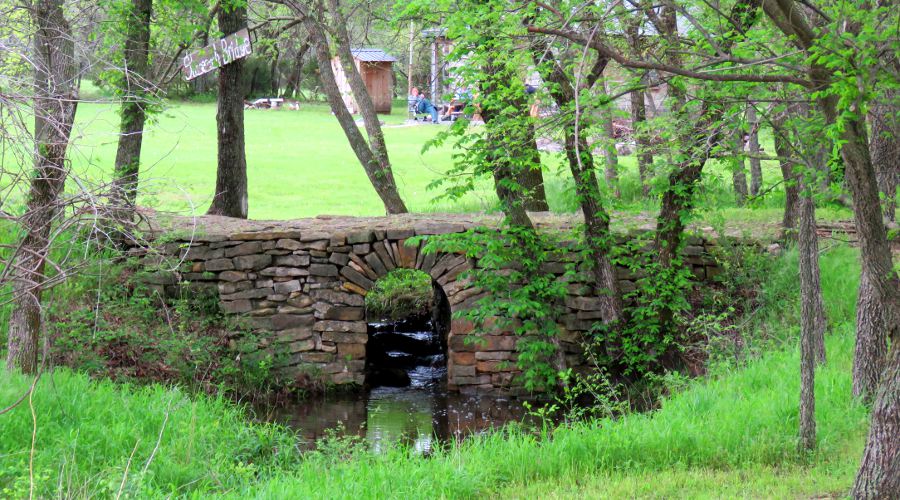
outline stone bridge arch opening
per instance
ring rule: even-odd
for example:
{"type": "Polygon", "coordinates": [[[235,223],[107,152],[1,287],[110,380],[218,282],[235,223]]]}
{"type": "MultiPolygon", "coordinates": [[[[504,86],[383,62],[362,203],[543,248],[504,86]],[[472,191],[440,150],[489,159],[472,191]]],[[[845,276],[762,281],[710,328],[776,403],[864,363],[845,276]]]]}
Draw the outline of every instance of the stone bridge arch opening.
{"type": "Polygon", "coordinates": [[[448,344],[451,323],[451,306],[442,286],[427,273],[421,270],[400,268],[392,271],[375,281],[373,287],[366,296],[366,310],[367,332],[365,377],[366,385],[371,388],[382,386],[421,389],[446,387],[447,378],[448,344]]]}

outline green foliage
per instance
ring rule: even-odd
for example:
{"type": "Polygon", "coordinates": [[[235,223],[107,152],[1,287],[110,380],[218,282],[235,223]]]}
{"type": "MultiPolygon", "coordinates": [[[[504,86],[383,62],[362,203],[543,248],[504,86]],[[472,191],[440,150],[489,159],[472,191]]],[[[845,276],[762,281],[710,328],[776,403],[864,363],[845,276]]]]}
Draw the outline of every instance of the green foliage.
{"type": "Polygon", "coordinates": [[[555,387],[561,367],[557,364],[560,305],[567,293],[566,284],[574,272],[573,265],[560,277],[549,270],[548,263],[562,261],[565,247],[559,238],[552,235],[513,226],[503,226],[498,230],[486,228],[474,229],[469,232],[429,237],[423,251],[459,253],[477,261],[477,266],[462,277],[472,279],[472,285],[486,292],[486,296],[476,301],[473,306],[456,314],[475,323],[475,334],[510,332],[521,337],[517,345],[518,355],[517,366],[521,369],[525,387],[531,391],[555,387]]]}
{"type": "Polygon", "coordinates": [[[425,314],[429,313],[434,303],[434,292],[431,277],[426,273],[413,269],[398,268],[391,271],[386,275],[378,279],[373,287],[365,297],[366,311],[370,319],[386,319],[397,320],[417,314],[425,314]]]}
{"type": "MultiPolygon", "coordinates": [[[[137,497],[190,496],[224,496],[232,498],[311,497],[373,497],[389,493],[406,498],[469,498],[477,496],[639,496],[663,494],[674,496],[718,495],[725,491],[741,497],[843,495],[851,485],[865,439],[867,410],[851,397],[854,309],[858,272],[857,251],[842,246],[822,254],[822,266],[850,271],[823,274],[823,291],[832,328],[826,342],[830,361],[817,372],[818,452],[812,456],[797,453],[796,440],[799,357],[797,324],[796,255],[792,251],[778,261],[763,289],[764,309],[753,317],[754,327],[788,343],[750,359],[745,366],[713,371],[709,377],[681,382],[656,411],[573,423],[538,435],[517,428],[481,435],[434,450],[427,458],[403,448],[386,449],[379,455],[334,442],[321,452],[298,456],[287,431],[246,421],[245,416],[224,399],[197,396],[190,400],[180,390],[155,386],[140,388],[106,382],[96,382],[62,369],[42,378],[34,398],[38,427],[34,466],[38,497],[115,495],[131,451],[135,450],[124,490],[137,497]],[[160,434],[160,448],[142,473],[160,434]],[[169,416],[164,432],[159,433],[167,411],[169,416]]],[[[27,403],[0,417],[0,487],[6,496],[27,493],[32,419],[27,403]]],[[[0,408],[12,402],[30,385],[31,379],[0,373],[0,408]]]]}

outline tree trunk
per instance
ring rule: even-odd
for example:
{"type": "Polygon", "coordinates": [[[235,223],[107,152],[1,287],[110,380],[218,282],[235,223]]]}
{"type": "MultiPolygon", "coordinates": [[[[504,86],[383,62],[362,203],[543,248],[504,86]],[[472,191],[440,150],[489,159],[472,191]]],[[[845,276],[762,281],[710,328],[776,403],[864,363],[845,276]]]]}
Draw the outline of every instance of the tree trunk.
{"type": "Polygon", "coordinates": [[[630,108],[631,114],[632,132],[635,143],[636,152],[639,175],[642,188],[642,193],[645,197],[650,195],[650,172],[652,168],[653,160],[653,156],[648,135],[643,129],[646,122],[646,109],[644,97],[644,92],[640,90],[635,90],[630,93],[631,104],[630,108]]]}
{"type": "Polygon", "coordinates": [[[303,42],[294,58],[294,65],[286,86],[286,93],[289,88],[291,98],[298,98],[301,94],[303,60],[305,55],[309,48],[308,42],[303,42]]]}
{"type": "Polygon", "coordinates": [[[774,145],[776,153],[779,158],[779,163],[783,178],[783,183],[785,195],[785,205],[782,225],[784,238],[788,240],[795,240],[796,236],[797,222],[799,210],[799,188],[798,179],[794,172],[792,161],[791,162],[792,153],[788,145],[787,138],[783,135],[787,133],[780,129],[780,122],[779,122],[774,133],[774,145]]]}
{"type": "MultiPolygon", "coordinates": [[[[242,58],[220,67],[218,78],[217,113],[217,135],[218,159],[216,185],[213,201],[207,213],[211,215],[220,215],[245,219],[248,215],[248,192],[244,129],[244,98],[241,87],[244,63],[242,58]]],[[[234,33],[246,26],[246,8],[240,7],[228,8],[224,6],[217,11],[219,29],[226,34],[234,33]]]]}
{"type": "Polygon", "coordinates": [[[352,115],[346,108],[331,65],[331,58],[324,32],[318,23],[312,18],[304,14],[304,24],[309,34],[310,44],[315,53],[318,67],[322,90],[327,96],[331,109],[338,121],[350,145],[365,171],[369,179],[383,203],[388,214],[395,213],[406,213],[406,208],[397,190],[391,171],[383,172],[378,160],[357,126],[352,115]]]}
{"type": "Polygon", "coordinates": [[[735,198],[737,206],[744,206],[748,195],[747,179],[743,151],[743,144],[744,132],[742,128],[738,127],[734,132],[734,136],[732,140],[733,166],[732,164],[733,182],[733,187],[735,194],[735,198]]]}
{"type": "Polygon", "coordinates": [[[536,66],[541,67],[542,79],[553,84],[550,88],[550,93],[561,111],[560,116],[572,116],[563,123],[566,156],[569,164],[585,223],[585,242],[589,251],[591,270],[594,275],[595,284],[601,299],[601,316],[604,323],[611,324],[620,322],[623,317],[623,306],[614,267],[608,257],[613,243],[609,225],[610,218],[603,205],[592,154],[585,133],[588,124],[581,122],[580,109],[573,109],[575,98],[575,87],[560,65],[554,62],[552,69],[538,63],[541,58],[541,52],[533,53],[536,66]],[[566,114],[571,109],[571,115],[566,114]]]}
{"type": "Polygon", "coordinates": [[[59,209],[57,202],[64,185],[67,172],[66,153],[76,109],[77,91],[75,84],[75,71],[74,44],[69,24],[65,18],[62,0],[39,0],[32,4],[31,15],[36,31],[34,36],[35,60],[33,65],[35,89],[34,109],[35,123],[34,129],[35,147],[34,168],[27,200],[27,210],[21,221],[24,235],[13,258],[13,310],[9,318],[8,338],[7,369],[13,370],[17,368],[24,373],[36,373],[38,366],[38,347],[42,324],[41,301],[45,278],[44,269],[50,249],[49,237],[53,221],[59,209]]]}
{"type": "Polygon", "coordinates": [[[117,203],[123,210],[122,216],[127,217],[125,212],[135,205],[137,193],[143,133],[146,116],[145,108],[146,104],[147,88],[150,84],[148,71],[150,32],[150,26],[152,14],[152,0],[132,0],[127,19],[126,38],[124,52],[125,67],[123,87],[124,99],[121,111],[120,133],[115,161],[115,172],[114,189],[117,203]]]}
{"type": "Polygon", "coordinates": [[[900,499],[900,347],[894,342],[882,375],[871,416],[871,423],[862,462],[850,496],[855,499],[900,499]]]}
{"type": "Polygon", "coordinates": [[[876,175],[878,187],[884,198],[883,208],[887,219],[891,221],[896,221],[897,189],[900,179],[900,118],[897,113],[896,103],[900,97],[900,91],[893,90],[886,93],[881,101],[873,103],[870,111],[872,136],[870,146],[872,161],[876,175]]]}
{"type": "Polygon", "coordinates": [[[800,406],[800,448],[807,451],[815,449],[816,439],[815,402],[815,392],[814,381],[816,364],[825,362],[824,339],[825,324],[824,307],[821,292],[814,202],[810,194],[802,196],[800,203],[799,258],[801,298],[801,383],[800,406]]]}
{"type": "Polygon", "coordinates": [[[273,51],[274,52],[270,66],[270,75],[271,95],[275,97],[279,96],[280,92],[280,84],[278,70],[278,65],[280,58],[280,53],[276,46],[273,51]]]}
{"type": "Polygon", "coordinates": [[[383,199],[388,214],[407,213],[407,209],[396,188],[388,153],[383,134],[374,104],[362,78],[354,63],[351,51],[349,34],[347,30],[347,24],[340,7],[339,0],[329,0],[329,6],[333,20],[334,39],[340,61],[366,129],[369,147],[374,158],[377,162],[378,173],[384,184],[391,188],[385,191],[389,196],[383,199]]]}
{"type": "MultiPolygon", "coordinates": [[[[537,147],[534,124],[530,122],[524,132],[523,143],[527,149],[522,153],[531,156],[530,167],[522,169],[518,176],[517,180],[524,192],[525,204],[526,211],[549,211],[549,207],[546,196],[540,153],[537,147]]],[[[523,118],[527,113],[527,107],[523,101],[522,106],[523,118]]]]}
{"type": "Polygon", "coordinates": [[[857,320],[855,349],[853,367],[853,395],[864,400],[871,400],[877,389],[888,348],[886,335],[887,329],[883,312],[878,308],[879,304],[870,278],[864,270],[860,277],[857,305],[857,320]]]}
{"type": "Polygon", "coordinates": [[[752,103],[747,108],[746,116],[749,125],[748,144],[751,182],[750,183],[750,195],[754,197],[759,195],[762,185],[762,178],[761,161],[759,156],[760,152],[759,136],[758,135],[760,125],[756,114],[756,110],[752,103]]]}

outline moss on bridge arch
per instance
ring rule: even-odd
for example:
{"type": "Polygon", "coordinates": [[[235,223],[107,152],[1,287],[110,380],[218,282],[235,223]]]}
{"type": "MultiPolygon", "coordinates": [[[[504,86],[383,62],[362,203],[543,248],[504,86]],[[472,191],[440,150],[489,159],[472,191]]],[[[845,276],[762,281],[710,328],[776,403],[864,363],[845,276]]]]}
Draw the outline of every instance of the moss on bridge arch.
{"type": "Polygon", "coordinates": [[[413,315],[422,315],[430,313],[434,304],[434,293],[431,276],[422,271],[414,269],[399,268],[391,271],[376,281],[375,285],[368,293],[365,300],[368,317],[374,319],[398,320],[413,315]]]}

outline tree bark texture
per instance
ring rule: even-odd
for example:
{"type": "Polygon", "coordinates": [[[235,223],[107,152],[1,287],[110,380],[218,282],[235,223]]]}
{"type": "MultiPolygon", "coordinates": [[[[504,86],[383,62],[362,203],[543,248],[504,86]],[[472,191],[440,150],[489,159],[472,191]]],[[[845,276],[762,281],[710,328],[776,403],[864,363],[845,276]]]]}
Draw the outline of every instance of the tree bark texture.
{"type": "Polygon", "coordinates": [[[792,153],[783,131],[779,129],[774,132],[774,148],[779,158],[779,165],[782,173],[785,196],[785,204],[782,224],[783,234],[786,240],[796,240],[797,221],[799,212],[799,186],[797,176],[795,175],[793,165],[791,159],[792,153]]]}
{"type": "Polygon", "coordinates": [[[900,183],[900,119],[898,115],[896,106],[900,99],[900,91],[892,90],[879,102],[873,103],[870,113],[872,134],[870,146],[872,161],[875,170],[878,187],[884,198],[883,208],[887,219],[891,221],[896,221],[897,195],[897,188],[900,183]]]}
{"type": "Polygon", "coordinates": [[[363,169],[383,203],[386,213],[403,213],[407,211],[397,189],[391,169],[384,171],[378,157],[358,128],[352,115],[345,105],[331,65],[331,56],[325,31],[318,16],[323,13],[324,8],[320,5],[319,11],[314,18],[312,13],[305,10],[298,4],[294,4],[294,9],[301,9],[296,12],[304,18],[303,25],[308,33],[309,43],[315,54],[321,87],[328,99],[330,107],[363,169]]]}
{"type": "MultiPolygon", "coordinates": [[[[531,211],[549,211],[549,207],[546,196],[540,153],[537,147],[534,124],[530,122],[524,132],[523,143],[527,149],[523,150],[523,154],[531,156],[530,167],[521,169],[518,175],[518,181],[524,192],[526,210],[531,211]]],[[[522,109],[523,119],[527,114],[527,107],[523,101],[522,109]]]]}
{"type": "Polygon", "coordinates": [[[763,182],[761,166],[759,136],[759,122],[757,118],[755,107],[751,103],[747,108],[746,117],[749,125],[748,142],[748,146],[750,170],[750,188],[749,192],[751,196],[755,197],[759,195],[763,182]]]}
{"type": "Polygon", "coordinates": [[[815,206],[814,200],[809,196],[803,195],[800,200],[800,226],[798,242],[799,247],[802,327],[808,331],[807,336],[813,347],[814,359],[817,364],[824,364],[826,360],[824,337],[826,329],[826,321],[824,303],[821,288],[818,243],[816,231],[815,206]]]}
{"type": "Polygon", "coordinates": [[[883,372],[872,411],[870,428],[860,468],[851,493],[853,499],[900,499],[900,348],[894,342],[883,372]]]}
{"type": "MultiPolygon", "coordinates": [[[[216,186],[212,204],[206,213],[246,219],[248,215],[248,191],[244,128],[244,97],[241,84],[244,68],[244,59],[239,59],[219,68],[218,80],[217,111],[217,135],[218,157],[216,186]]],[[[230,34],[246,27],[246,7],[221,7],[217,14],[219,29],[226,34],[230,34]]]]}
{"type": "Polygon", "coordinates": [[[407,213],[407,209],[396,188],[385,140],[375,108],[374,104],[362,78],[354,63],[351,51],[349,34],[347,30],[347,24],[340,6],[339,0],[328,0],[332,18],[332,32],[340,62],[360,112],[368,138],[368,146],[376,163],[376,173],[385,187],[382,199],[388,214],[407,213]]]}
{"type": "Polygon", "coordinates": [[[887,343],[887,331],[884,314],[879,308],[879,303],[870,277],[864,270],[860,277],[857,304],[857,320],[855,348],[853,366],[852,387],[853,395],[864,400],[871,400],[874,396],[879,382],[888,348],[887,343]]]}
{"type": "Polygon", "coordinates": [[[152,14],[152,0],[132,0],[127,19],[126,36],[124,55],[125,66],[123,87],[124,99],[121,111],[120,133],[115,161],[115,174],[114,187],[117,204],[123,207],[131,207],[135,205],[138,187],[140,159],[146,113],[145,109],[149,83],[149,58],[150,26],[152,14]]]}
{"type": "Polygon", "coordinates": [[[815,448],[816,438],[815,403],[815,366],[825,361],[824,341],[825,323],[824,307],[821,291],[814,200],[809,196],[803,196],[800,201],[799,259],[801,298],[801,383],[800,406],[800,449],[809,451],[815,448]]]}
{"type": "Polygon", "coordinates": [[[38,0],[32,4],[31,17],[36,31],[34,35],[35,59],[33,66],[35,90],[34,108],[35,124],[34,134],[35,140],[34,172],[21,225],[24,233],[13,259],[13,309],[9,319],[7,365],[8,370],[20,369],[23,373],[35,373],[38,368],[39,340],[42,326],[41,301],[45,278],[44,271],[50,248],[49,236],[53,222],[59,210],[57,202],[64,186],[67,173],[66,153],[76,109],[77,91],[75,84],[76,63],[74,57],[74,44],[69,24],[65,17],[62,0],[38,0]]]}

